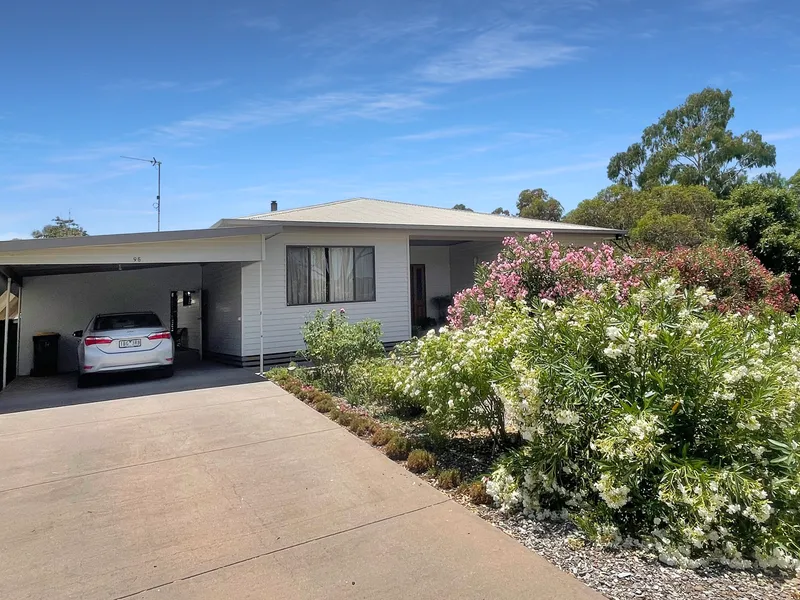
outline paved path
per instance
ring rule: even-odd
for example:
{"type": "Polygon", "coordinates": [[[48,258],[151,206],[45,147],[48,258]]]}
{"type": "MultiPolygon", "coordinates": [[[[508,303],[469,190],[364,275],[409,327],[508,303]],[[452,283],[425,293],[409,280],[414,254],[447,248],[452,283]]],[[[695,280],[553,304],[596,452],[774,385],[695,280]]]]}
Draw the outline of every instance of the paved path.
{"type": "Polygon", "coordinates": [[[115,399],[0,415],[0,599],[63,599],[340,599],[598,599],[597,595],[333,423],[269,382],[261,382],[115,399]]]}

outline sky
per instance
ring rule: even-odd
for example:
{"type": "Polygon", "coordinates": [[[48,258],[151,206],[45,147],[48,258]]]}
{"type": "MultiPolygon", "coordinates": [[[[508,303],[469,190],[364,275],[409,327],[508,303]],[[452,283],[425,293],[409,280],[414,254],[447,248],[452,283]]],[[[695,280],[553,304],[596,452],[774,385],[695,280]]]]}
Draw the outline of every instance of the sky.
{"type": "Polygon", "coordinates": [[[543,187],[569,210],[607,185],[607,159],[641,137],[641,130],[691,94],[709,86],[732,89],[736,115],[730,126],[737,134],[754,128],[777,146],[778,170],[789,176],[800,167],[800,7],[795,0],[514,0],[210,1],[67,2],[31,0],[4,5],[0,33],[0,239],[26,237],[58,215],[69,215],[92,234],[155,230],[156,171],[148,163],[122,159],[120,155],[162,160],[162,229],[206,228],[219,219],[267,211],[272,200],[288,208],[360,196],[449,207],[459,202],[486,213],[499,206],[512,209],[521,189],[543,187]]]}

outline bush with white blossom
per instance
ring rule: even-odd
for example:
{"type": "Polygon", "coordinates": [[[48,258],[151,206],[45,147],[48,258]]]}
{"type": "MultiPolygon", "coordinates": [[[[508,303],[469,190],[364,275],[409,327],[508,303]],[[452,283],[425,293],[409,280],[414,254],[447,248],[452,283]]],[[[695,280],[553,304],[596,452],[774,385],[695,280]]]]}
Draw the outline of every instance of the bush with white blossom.
{"type": "Polygon", "coordinates": [[[500,507],[540,518],[569,518],[601,542],[615,544],[626,539],[652,547],[666,564],[692,568],[714,561],[738,568],[752,567],[791,569],[800,568],[800,328],[795,317],[771,312],[756,317],[708,310],[714,295],[702,287],[685,291],[671,278],[646,283],[621,302],[615,284],[600,285],[594,299],[578,298],[555,307],[551,302],[504,303],[459,331],[449,331],[420,343],[418,371],[409,378],[409,390],[429,395],[428,408],[441,421],[460,413],[464,399],[491,393],[501,400],[507,415],[526,443],[506,458],[487,482],[487,489],[500,507]]]}

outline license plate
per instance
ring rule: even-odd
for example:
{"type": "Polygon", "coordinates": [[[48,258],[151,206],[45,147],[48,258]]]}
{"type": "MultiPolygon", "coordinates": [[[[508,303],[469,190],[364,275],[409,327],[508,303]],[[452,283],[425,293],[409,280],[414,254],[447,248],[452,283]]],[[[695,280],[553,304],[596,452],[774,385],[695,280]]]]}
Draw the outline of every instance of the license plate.
{"type": "Polygon", "coordinates": [[[141,347],[141,339],[131,339],[129,340],[119,340],[119,348],[124,348],[141,347]]]}

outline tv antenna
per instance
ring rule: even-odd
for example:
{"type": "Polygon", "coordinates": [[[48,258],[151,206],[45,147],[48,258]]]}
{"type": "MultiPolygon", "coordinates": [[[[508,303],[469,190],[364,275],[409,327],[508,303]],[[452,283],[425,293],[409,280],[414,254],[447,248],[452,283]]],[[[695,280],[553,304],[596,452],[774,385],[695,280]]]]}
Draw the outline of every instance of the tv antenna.
{"type": "Polygon", "coordinates": [[[157,168],[158,175],[157,192],[156,201],[152,206],[157,210],[158,226],[157,231],[160,231],[161,217],[161,196],[160,192],[161,174],[161,167],[162,163],[154,157],[151,159],[138,158],[138,157],[121,156],[121,158],[146,162],[157,168]]]}

